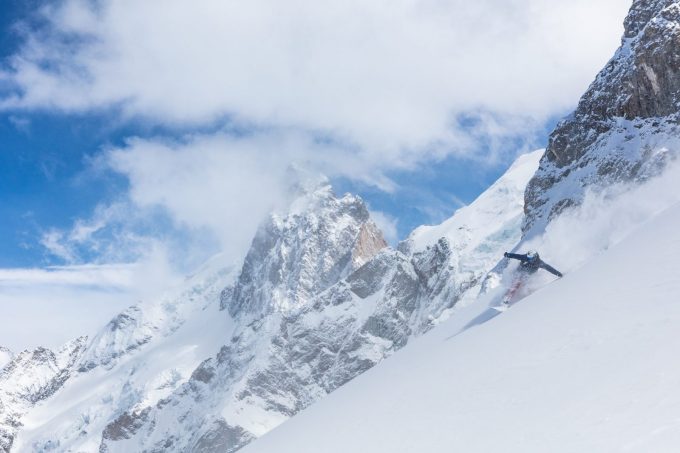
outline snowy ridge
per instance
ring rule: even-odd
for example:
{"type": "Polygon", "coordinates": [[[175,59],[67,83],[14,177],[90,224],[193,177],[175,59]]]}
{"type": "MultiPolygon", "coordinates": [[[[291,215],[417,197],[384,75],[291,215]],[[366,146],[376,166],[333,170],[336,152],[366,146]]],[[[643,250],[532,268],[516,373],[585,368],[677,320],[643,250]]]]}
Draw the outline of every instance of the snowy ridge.
{"type": "Polygon", "coordinates": [[[215,256],[192,276],[188,277],[175,288],[169,290],[158,300],[151,303],[134,305],[125,310],[111,320],[106,327],[93,338],[81,362],[79,371],[86,371],[101,365],[111,368],[118,358],[133,351],[150,342],[157,337],[163,338],[172,334],[197,312],[205,310],[214,304],[224,286],[232,282],[236,278],[235,267],[228,263],[224,263],[220,256],[215,256]]]}
{"type": "Polygon", "coordinates": [[[469,206],[459,209],[453,217],[436,226],[422,226],[415,229],[406,240],[408,247],[414,251],[422,251],[427,247],[433,245],[442,237],[447,239],[450,243],[461,243],[460,251],[467,253],[476,248],[499,229],[498,219],[522,220],[523,216],[524,194],[527,182],[535,173],[538,167],[538,163],[545,150],[538,150],[519,157],[499,180],[492,185],[469,206]]]}

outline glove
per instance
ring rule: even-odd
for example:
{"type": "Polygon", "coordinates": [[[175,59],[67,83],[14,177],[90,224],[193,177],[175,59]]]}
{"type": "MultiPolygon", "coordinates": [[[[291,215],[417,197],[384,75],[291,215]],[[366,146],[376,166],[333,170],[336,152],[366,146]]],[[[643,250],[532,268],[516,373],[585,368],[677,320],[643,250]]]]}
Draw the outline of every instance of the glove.
{"type": "Polygon", "coordinates": [[[509,254],[507,253],[509,252],[504,252],[504,257],[507,258],[509,254]]]}

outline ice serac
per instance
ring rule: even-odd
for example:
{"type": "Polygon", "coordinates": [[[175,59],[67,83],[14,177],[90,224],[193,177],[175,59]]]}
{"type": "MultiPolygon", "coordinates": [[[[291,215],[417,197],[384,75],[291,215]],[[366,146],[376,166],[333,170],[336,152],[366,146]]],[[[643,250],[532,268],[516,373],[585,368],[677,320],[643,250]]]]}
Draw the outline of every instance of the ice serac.
{"type": "Polygon", "coordinates": [[[580,100],[577,109],[557,126],[551,135],[547,149],[537,173],[527,187],[525,204],[527,217],[523,228],[525,232],[538,231],[548,222],[566,208],[581,202],[585,191],[617,182],[640,181],[658,175],[670,160],[676,157],[680,149],[680,2],[676,0],[635,0],[625,21],[625,31],[621,46],[580,100]]]}

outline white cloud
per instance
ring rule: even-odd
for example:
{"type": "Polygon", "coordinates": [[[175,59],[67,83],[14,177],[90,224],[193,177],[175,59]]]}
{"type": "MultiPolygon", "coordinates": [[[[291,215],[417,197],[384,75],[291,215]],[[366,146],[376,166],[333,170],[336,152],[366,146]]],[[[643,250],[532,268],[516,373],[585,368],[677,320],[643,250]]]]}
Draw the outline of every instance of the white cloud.
{"type": "Polygon", "coordinates": [[[138,292],[140,281],[136,275],[140,270],[139,266],[124,265],[108,266],[71,266],[42,269],[0,269],[0,303],[3,318],[12,321],[3,323],[3,328],[0,332],[0,344],[16,352],[28,348],[43,346],[54,348],[73,338],[83,335],[91,335],[118,312],[149,293],[138,292]]]}
{"type": "Polygon", "coordinates": [[[56,266],[40,269],[34,268],[20,269],[0,269],[0,287],[5,288],[11,287],[18,288],[36,285],[59,286],[100,286],[111,291],[120,291],[128,289],[134,279],[134,265],[80,265],[78,266],[56,266]]]}
{"type": "Polygon", "coordinates": [[[384,212],[371,210],[370,213],[372,219],[378,227],[382,232],[385,239],[390,245],[395,245],[398,239],[397,226],[398,220],[394,217],[384,212]]]}
{"type": "Polygon", "coordinates": [[[234,259],[244,254],[257,226],[270,211],[286,201],[290,164],[294,162],[330,176],[340,173],[353,172],[357,179],[372,178],[368,168],[357,164],[357,159],[348,156],[341,162],[333,156],[340,151],[329,144],[318,144],[304,135],[289,133],[263,133],[252,136],[237,137],[224,133],[188,136],[180,140],[153,140],[131,139],[125,147],[109,150],[103,160],[104,165],[126,176],[130,184],[128,197],[135,207],[147,211],[158,207],[167,212],[177,225],[197,235],[214,235],[222,250],[234,259]]]}
{"type": "Polygon", "coordinates": [[[501,116],[527,118],[539,122],[572,106],[612,53],[621,35],[622,21],[630,0],[479,0],[421,0],[387,1],[334,0],[329,2],[257,0],[247,2],[199,1],[67,0],[44,10],[50,27],[29,36],[22,51],[13,57],[3,78],[18,90],[1,103],[6,107],[55,108],[72,112],[118,105],[126,114],[172,124],[205,124],[225,116],[266,127],[291,127],[328,134],[358,146],[364,154],[395,157],[438,144],[446,151],[458,144],[454,122],[458,114],[488,112],[501,116]],[[85,38],[76,47],[74,36],[85,38]]]}

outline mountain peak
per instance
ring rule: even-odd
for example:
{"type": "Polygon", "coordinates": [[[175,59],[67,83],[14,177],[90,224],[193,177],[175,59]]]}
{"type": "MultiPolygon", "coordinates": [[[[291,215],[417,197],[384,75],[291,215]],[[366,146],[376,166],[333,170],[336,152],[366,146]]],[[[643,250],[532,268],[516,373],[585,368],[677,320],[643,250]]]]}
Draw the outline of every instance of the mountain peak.
{"type": "Polygon", "coordinates": [[[346,276],[387,245],[379,229],[371,222],[368,210],[361,198],[348,194],[338,199],[328,184],[314,185],[314,190],[306,191],[292,202],[287,212],[272,214],[259,228],[247,255],[231,302],[227,304],[231,316],[244,314],[260,316],[272,310],[286,313],[303,307],[312,297],[346,276]]]}

